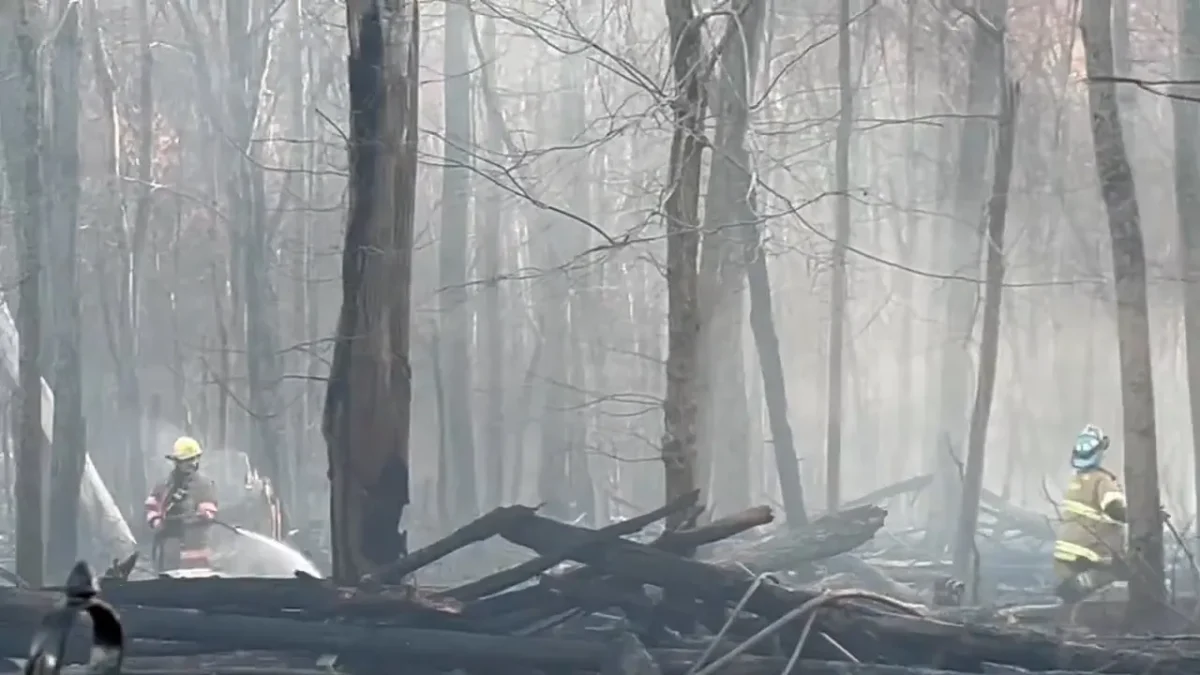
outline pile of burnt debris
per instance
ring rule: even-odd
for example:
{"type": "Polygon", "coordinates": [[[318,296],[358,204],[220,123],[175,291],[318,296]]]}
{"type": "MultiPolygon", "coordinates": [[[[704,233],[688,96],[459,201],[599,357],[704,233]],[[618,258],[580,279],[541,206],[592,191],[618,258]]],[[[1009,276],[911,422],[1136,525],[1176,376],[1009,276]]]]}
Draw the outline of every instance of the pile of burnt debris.
{"type": "Polygon", "coordinates": [[[945,611],[867,591],[806,585],[805,568],[820,577],[816,564],[864,545],[880,529],[886,512],[873,505],[855,507],[746,545],[723,544],[716,561],[697,561],[695,551],[772,521],[770,510],[762,507],[696,527],[697,495],[692,494],[649,514],[594,530],[558,522],[519,506],[498,509],[350,589],[316,579],[160,579],[144,581],[103,580],[98,593],[85,566],[78,567],[64,589],[0,589],[0,655],[28,673],[49,673],[65,662],[64,672],[191,675],[326,675],[339,671],[350,673],[602,673],[606,675],[734,675],[946,673],[1097,672],[1134,675],[1200,672],[1200,650],[1190,652],[1167,640],[1145,642],[1130,648],[1071,643],[1057,635],[1003,624],[947,618],[945,611]],[[405,577],[456,550],[494,536],[536,552],[537,558],[454,588],[436,590],[379,581],[405,577]],[[670,514],[682,514],[684,524],[643,543],[629,539],[670,514]],[[63,637],[81,610],[93,618],[92,646],[83,636],[63,637]],[[759,570],[786,568],[798,573],[781,580],[759,570]]]}

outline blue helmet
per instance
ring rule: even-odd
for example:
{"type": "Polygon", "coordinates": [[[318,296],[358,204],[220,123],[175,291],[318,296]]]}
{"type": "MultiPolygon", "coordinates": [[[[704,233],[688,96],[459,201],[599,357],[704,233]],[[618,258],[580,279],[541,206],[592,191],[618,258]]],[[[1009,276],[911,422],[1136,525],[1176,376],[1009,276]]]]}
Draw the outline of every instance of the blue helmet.
{"type": "Polygon", "coordinates": [[[1104,451],[1109,447],[1109,437],[1100,429],[1094,425],[1089,424],[1080,432],[1076,438],[1071,457],[1071,465],[1078,470],[1096,469],[1101,463],[1104,451]]]}

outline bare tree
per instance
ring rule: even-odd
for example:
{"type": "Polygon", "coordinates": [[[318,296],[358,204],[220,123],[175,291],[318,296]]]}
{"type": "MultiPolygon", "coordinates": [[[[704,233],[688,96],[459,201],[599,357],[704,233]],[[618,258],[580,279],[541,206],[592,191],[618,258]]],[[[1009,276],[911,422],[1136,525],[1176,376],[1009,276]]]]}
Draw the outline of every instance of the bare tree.
{"type": "Polygon", "coordinates": [[[667,236],[668,330],[667,389],[664,405],[664,437],[661,452],[664,466],[666,499],[670,501],[696,489],[696,418],[697,408],[695,384],[699,360],[697,299],[699,242],[698,213],[702,152],[701,138],[704,130],[704,105],[700,22],[696,19],[692,0],[663,0],[669,27],[670,60],[676,94],[673,103],[675,128],[671,139],[667,193],[663,207],[667,236]]]}
{"type": "Polygon", "coordinates": [[[754,191],[750,157],[746,142],[751,120],[750,102],[762,44],[766,4],[758,0],[740,2],[738,14],[727,22],[718,57],[720,67],[713,82],[715,123],[711,164],[706,192],[698,287],[701,312],[700,340],[701,358],[698,417],[698,451],[704,476],[701,485],[711,486],[710,515],[719,510],[734,512],[750,505],[752,447],[747,447],[751,424],[746,391],[743,342],[745,305],[746,255],[743,230],[755,228],[757,219],[752,203],[754,191]]]}
{"type": "MultiPolygon", "coordinates": [[[[483,358],[485,365],[485,404],[483,432],[489,443],[482,459],[484,474],[481,478],[481,505],[488,508],[499,506],[505,499],[504,482],[508,449],[508,427],[505,422],[504,392],[506,332],[502,314],[501,272],[503,261],[503,190],[488,180],[480,189],[475,221],[484,286],[480,293],[479,341],[483,346],[483,358]]],[[[479,62],[478,88],[484,100],[486,127],[484,132],[476,135],[482,139],[480,145],[486,157],[494,158],[502,151],[503,121],[492,107],[496,48],[495,19],[485,19],[483,38],[479,37],[476,14],[472,13],[472,35],[479,62]]]]}
{"type": "Polygon", "coordinates": [[[966,403],[969,398],[972,363],[971,344],[974,332],[977,287],[970,279],[978,275],[982,237],[980,217],[986,197],[986,172],[990,135],[988,116],[994,111],[1003,62],[1002,42],[1007,0],[981,0],[978,13],[973,13],[974,34],[969,65],[966,108],[969,116],[962,124],[953,190],[953,216],[945,242],[945,254],[950,263],[949,272],[963,278],[945,281],[944,311],[950,341],[943,352],[939,392],[940,432],[935,449],[938,480],[929,523],[930,543],[935,550],[944,550],[952,544],[954,519],[942,517],[946,513],[956,513],[960,504],[962,456],[966,446],[968,417],[966,403]]]}
{"type": "Polygon", "coordinates": [[[347,5],[351,123],[350,147],[351,195],[343,255],[343,298],[322,426],[328,449],[330,482],[333,576],[341,582],[356,582],[374,567],[391,561],[407,547],[398,526],[409,497],[408,433],[412,385],[408,353],[417,136],[419,5],[398,0],[348,1],[347,5]]]}
{"type": "MultiPolygon", "coordinates": [[[[138,59],[136,115],[136,176],[133,224],[131,228],[125,213],[123,198],[117,236],[121,263],[113,347],[126,438],[123,474],[127,481],[129,513],[137,513],[148,490],[143,443],[143,393],[139,375],[142,274],[153,206],[153,168],[155,100],[154,96],[151,17],[148,0],[138,0],[136,7],[138,31],[138,59]]],[[[118,179],[122,174],[122,166],[115,168],[118,179]]],[[[120,194],[124,195],[124,185],[120,185],[120,194]]],[[[119,129],[117,143],[121,142],[119,129]]]]}
{"type": "Polygon", "coordinates": [[[39,145],[41,117],[41,88],[35,49],[36,5],[20,1],[5,3],[0,13],[0,71],[8,82],[1,97],[5,101],[0,112],[0,136],[3,146],[8,184],[16,205],[16,231],[18,244],[19,300],[17,322],[20,335],[18,405],[14,407],[16,438],[16,573],[33,586],[41,586],[44,572],[44,438],[41,423],[41,315],[40,288],[42,272],[43,202],[41,149],[39,145]]]}
{"type": "Polygon", "coordinates": [[[831,310],[828,347],[829,353],[826,426],[826,509],[831,512],[836,510],[841,501],[842,410],[844,395],[844,363],[847,289],[846,253],[850,241],[851,205],[849,191],[851,146],[854,115],[854,91],[851,76],[851,0],[839,0],[838,54],[839,112],[835,149],[836,229],[832,261],[831,310]]]}
{"type": "Polygon", "coordinates": [[[447,11],[445,45],[445,162],[442,185],[442,225],[438,251],[440,290],[439,336],[443,343],[439,350],[445,397],[442,407],[448,455],[444,464],[451,474],[442,484],[449,486],[454,520],[463,521],[476,515],[479,508],[475,463],[475,444],[472,409],[470,339],[472,315],[467,286],[468,226],[471,197],[472,149],[470,47],[471,6],[468,0],[455,0],[446,4],[447,11]]]}
{"type": "Polygon", "coordinates": [[[82,399],[83,387],[80,354],[81,329],[77,239],[80,194],[79,163],[79,119],[80,19],[78,2],[56,2],[55,23],[58,27],[53,44],[53,59],[50,71],[50,94],[51,108],[48,181],[56,197],[50,204],[49,258],[53,272],[49,283],[53,297],[55,396],[53,423],[47,553],[47,571],[56,578],[66,574],[77,559],[80,493],[85,461],[86,445],[82,399]]]}
{"type": "Polygon", "coordinates": [[[1111,22],[1111,0],[1095,0],[1082,3],[1081,32],[1085,47],[1091,127],[1100,187],[1108,217],[1115,280],[1118,338],[1125,446],[1125,478],[1128,484],[1130,600],[1127,609],[1129,621],[1154,626],[1163,618],[1166,598],[1152,363],[1151,359],[1145,251],[1133,175],[1126,151],[1115,84],[1111,22]]]}
{"type": "Polygon", "coordinates": [[[254,138],[260,127],[260,104],[269,48],[268,27],[277,2],[225,2],[226,57],[225,108],[223,132],[230,135],[233,150],[227,158],[230,165],[226,188],[233,219],[230,224],[231,263],[240,273],[243,306],[233,308],[236,316],[243,316],[248,411],[250,428],[250,455],[287,500],[294,465],[283,446],[280,422],[278,338],[276,328],[277,308],[268,270],[274,257],[272,240],[291,191],[291,176],[283,186],[274,210],[268,208],[260,145],[254,138]]]}
{"type": "Polygon", "coordinates": [[[1016,136],[1020,89],[1014,83],[1008,82],[1001,92],[992,191],[987,210],[985,291],[976,389],[970,422],[966,468],[954,552],[954,571],[958,579],[967,579],[976,554],[975,539],[985,463],[985,446],[993,402],[1000,337],[1000,326],[1005,268],[1005,232],[1016,136]]]}
{"type": "MultiPolygon", "coordinates": [[[[1195,85],[1181,84],[1176,87],[1178,97],[1172,100],[1174,135],[1174,168],[1176,209],[1181,241],[1181,275],[1183,280],[1186,359],[1193,447],[1193,476],[1195,485],[1200,485],[1200,276],[1200,215],[1200,150],[1197,137],[1200,132],[1200,111],[1195,103],[1186,99],[1195,97],[1198,89],[1195,85]]],[[[1178,79],[1182,82],[1200,82],[1200,0],[1178,0],[1178,79]]],[[[1195,512],[1200,514],[1200,490],[1194,490],[1195,512]]]]}

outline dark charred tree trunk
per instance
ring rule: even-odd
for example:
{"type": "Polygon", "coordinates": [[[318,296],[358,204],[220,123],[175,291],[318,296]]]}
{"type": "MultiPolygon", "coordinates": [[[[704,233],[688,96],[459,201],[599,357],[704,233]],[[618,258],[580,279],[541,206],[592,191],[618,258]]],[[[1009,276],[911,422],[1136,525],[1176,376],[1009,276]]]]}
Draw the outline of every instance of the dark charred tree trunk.
{"type": "Polygon", "coordinates": [[[398,525],[409,498],[408,438],[411,395],[411,370],[408,358],[415,181],[416,175],[419,31],[418,3],[401,0],[353,0],[347,3],[350,105],[350,201],[343,256],[343,297],[322,425],[328,449],[331,502],[330,512],[334,579],[344,583],[358,582],[362,575],[402,554],[407,546],[398,525]]]}

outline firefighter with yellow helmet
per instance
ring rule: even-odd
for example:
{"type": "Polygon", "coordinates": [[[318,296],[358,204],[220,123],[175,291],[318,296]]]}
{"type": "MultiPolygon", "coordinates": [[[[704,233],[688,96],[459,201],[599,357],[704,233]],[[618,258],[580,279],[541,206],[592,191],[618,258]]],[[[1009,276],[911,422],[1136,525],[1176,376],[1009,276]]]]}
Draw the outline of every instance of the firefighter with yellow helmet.
{"type": "Polygon", "coordinates": [[[1083,598],[1125,576],[1123,558],[1127,517],[1125,494],[1116,476],[1102,466],[1104,455],[1109,446],[1109,437],[1095,425],[1088,425],[1077,436],[1071,457],[1074,473],[1059,508],[1060,521],[1054,551],[1054,569],[1059,582],[1056,592],[1068,609],[1073,610],[1083,598]]]}
{"type": "Polygon", "coordinates": [[[154,555],[156,567],[160,570],[208,568],[212,565],[208,539],[208,527],[213,522],[218,510],[215,483],[200,472],[200,458],[204,451],[196,439],[182,435],[175,442],[166,458],[173,463],[173,468],[165,480],[156,485],[145,501],[146,523],[155,532],[154,555]]]}

